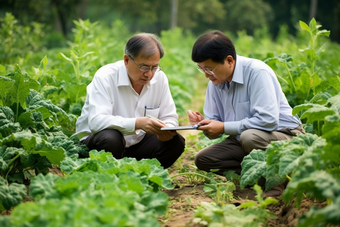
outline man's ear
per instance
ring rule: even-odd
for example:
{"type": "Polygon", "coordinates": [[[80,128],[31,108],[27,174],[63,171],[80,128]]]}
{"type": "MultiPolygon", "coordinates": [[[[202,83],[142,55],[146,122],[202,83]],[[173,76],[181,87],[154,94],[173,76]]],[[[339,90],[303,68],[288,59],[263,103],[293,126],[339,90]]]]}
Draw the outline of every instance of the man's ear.
{"type": "Polygon", "coordinates": [[[126,54],[124,54],[124,62],[125,66],[127,66],[130,59],[128,55],[126,54]]]}
{"type": "Polygon", "coordinates": [[[235,64],[235,59],[230,55],[228,55],[225,59],[225,63],[228,65],[233,67],[235,64]]]}

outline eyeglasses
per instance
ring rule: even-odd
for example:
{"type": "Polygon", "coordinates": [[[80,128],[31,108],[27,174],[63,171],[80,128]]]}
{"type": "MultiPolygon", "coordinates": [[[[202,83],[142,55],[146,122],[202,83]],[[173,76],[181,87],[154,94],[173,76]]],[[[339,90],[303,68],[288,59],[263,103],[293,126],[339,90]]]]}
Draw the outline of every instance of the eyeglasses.
{"type": "Polygon", "coordinates": [[[138,67],[141,72],[148,72],[150,69],[152,73],[154,73],[159,70],[161,70],[161,67],[157,66],[155,67],[143,66],[139,66],[135,61],[130,55],[128,55],[131,59],[136,65],[138,67]]]}
{"type": "Polygon", "coordinates": [[[204,69],[202,69],[199,65],[197,68],[201,73],[210,75],[214,75],[214,72],[213,72],[219,65],[218,63],[212,70],[204,69]]]}

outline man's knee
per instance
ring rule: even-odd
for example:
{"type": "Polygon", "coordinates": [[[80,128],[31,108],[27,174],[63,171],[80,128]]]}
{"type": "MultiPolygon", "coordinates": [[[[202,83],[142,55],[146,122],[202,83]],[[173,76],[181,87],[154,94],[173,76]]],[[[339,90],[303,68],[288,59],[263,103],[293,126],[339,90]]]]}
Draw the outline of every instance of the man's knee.
{"type": "Polygon", "coordinates": [[[167,147],[169,147],[174,156],[177,156],[176,160],[177,159],[181,156],[185,149],[185,140],[183,136],[179,134],[176,134],[172,139],[168,141],[167,147]],[[169,145],[170,143],[170,147],[169,145]]]}
{"type": "Polygon", "coordinates": [[[211,167],[211,163],[209,162],[207,158],[204,154],[203,152],[198,152],[195,156],[195,164],[198,169],[203,170],[209,172],[210,172],[211,167]]]}
{"type": "Polygon", "coordinates": [[[180,151],[184,152],[185,144],[185,140],[183,136],[179,134],[177,134],[173,139],[175,140],[176,146],[180,151]]]}
{"type": "Polygon", "coordinates": [[[123,153],[125,148],[125,140],[122,134],[122,133],[117,130],[111,129],[106,129],[101,131],[94,135],[90,142],[91,143],[89,147],[91,149],[95,149],[99,151],[102,150],[112,153],[115,158],[122,158],[123,153]]]}
{"type": "Polygon", "coordinates": [[[258,149],[265,150],[269,144],[271,142],[270,141],[267,137],[268,132],[260,131],[262,130],[253,129],[249,129],[241,133],[240,138],[240,142],[244,150],[249,153],[254,149],[258,149]]]}

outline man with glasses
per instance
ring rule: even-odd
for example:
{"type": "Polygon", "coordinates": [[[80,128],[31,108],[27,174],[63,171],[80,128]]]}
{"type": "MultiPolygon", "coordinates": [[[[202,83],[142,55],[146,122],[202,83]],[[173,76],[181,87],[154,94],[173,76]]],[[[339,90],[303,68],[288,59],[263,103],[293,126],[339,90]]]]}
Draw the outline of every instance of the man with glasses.
{"type": "Polygon", "coordinates": [[[141,33],[133,36],[128,41],[125,48],[124,59],[120,61],[103,66],[96,73],[92,81],[87,88],[87,97],[80,116],[76,123],[76,136],[80,139],[81,143],[86,144],[89,149],[104,150],[112,153],[115,158],[133,157],[138,160],[156,158],[164,168],[170,167],[180,156],[184,152],[185,139],[174,131],[161,131],[161,127],[178,127],[178,117],[173,99],[171,95],[167,77],[158,64],[164,53],[163,47],[155,35],[147,33],[141,33]]]}
{"type": "MultiPolygon", "coordinates": [[[[213,31],[202,35],[195,43],[192,50],[192,60],[198,64],[198,69],[209,80],[204,107],[204,117],[200,112],[187,110],[190,123],[203,125],[198,128],[209,138],[216,138],[224,134],[228,135],[227,139],[219,143],[206,147],[195,156],[195,164],[199,169],[207,171],[218,169],[217,174],[223,175],[224,171],[233,170],[240,175],[241,171],[241,163],[244,157],[254,149],[260,149],[265,150],[271,141],[292,139],[290,138],[304,132],[298,116],[292,116],[292,110],[284,94],[273,70],[262,61],[237,55],[233,44],[229,37],[219,31],[213,31]]],[[[265,196],[280,196],[284,189],[284,185],[277,185],[270,191],[264,193],[265,196]]]]}

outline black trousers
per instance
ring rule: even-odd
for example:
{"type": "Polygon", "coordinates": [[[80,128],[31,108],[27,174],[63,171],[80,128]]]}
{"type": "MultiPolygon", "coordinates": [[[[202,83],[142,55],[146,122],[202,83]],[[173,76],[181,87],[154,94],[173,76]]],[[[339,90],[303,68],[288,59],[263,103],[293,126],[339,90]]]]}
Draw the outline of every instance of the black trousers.
{"type": "Polygon", "coordinates": [[[135,158],[138,160],[145,159],[149,159],[156,158],[161,164],[165,168],[169,167],[180,157],[184,150],[185,146],[185,140],[180,134],[176,134],[171,140],[163,142],[159,140],[155,134],[146,134],[144,138],[137,144],[134,145],[127,148],[125,146],[125,141],[124,137],[120,131],[113,129],[105,129],[93,135],[88,136],[82,143],[86,144],[90,150],[95,149],[99,151],[104,150],[107,152],[111,152],[116,159],[127,157],[135,158]]]}

